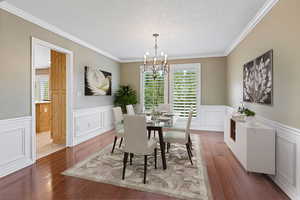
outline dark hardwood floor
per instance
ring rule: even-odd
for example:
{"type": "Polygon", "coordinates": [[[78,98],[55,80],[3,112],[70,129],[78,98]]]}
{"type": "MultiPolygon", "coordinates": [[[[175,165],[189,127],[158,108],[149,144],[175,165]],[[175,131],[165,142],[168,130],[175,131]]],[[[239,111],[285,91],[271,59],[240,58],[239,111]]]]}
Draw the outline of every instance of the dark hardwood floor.
{"type": "MultiPolygon", "coordinates": [[[[52,199],[74,199],[78,200],[83,199],[141,199],[145,200],[150,199],[175,199],[170,197],[118,187],[111,185],[99,183],[61,175],[62,172],[113,141],[113,134],[109,132],[90,140],[75,147],[61,150],[53,154],[39,160],[33,165],[10,175],[0,179],[0,200],[24,200],[39,199],[43,200],[52,199]]],[[[283,200],[288,199],[286,195],[269,179],[266,176],[252,173],[246,173],[241,166],[233,156],[223,141],[223,134],[211,132],[194,132],[201,138],[203,158],[207,164],[208,174],[214,200],[283,200]]]]}

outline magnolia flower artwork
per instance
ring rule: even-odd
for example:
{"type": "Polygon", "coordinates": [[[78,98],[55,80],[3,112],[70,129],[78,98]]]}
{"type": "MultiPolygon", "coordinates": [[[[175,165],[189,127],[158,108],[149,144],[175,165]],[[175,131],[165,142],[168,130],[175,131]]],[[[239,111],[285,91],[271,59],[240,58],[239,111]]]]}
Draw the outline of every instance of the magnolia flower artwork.
{"type": "Polygon", "coordinates": [[[86,65],[85,70],[85,95],[88,96],[110,95],[111,95],[111,80],[112,76],[111,73],[103,71],[98,68],[92,67],[87,67],[86,65]]]}
{"type": "Polygon", "coordinates": [[[243,101],[264,104],[272,104],[273,82],[273,50],[270,50],[261,56],[252,61],[251,61],[244,65],[243,78],[243,101]]]}

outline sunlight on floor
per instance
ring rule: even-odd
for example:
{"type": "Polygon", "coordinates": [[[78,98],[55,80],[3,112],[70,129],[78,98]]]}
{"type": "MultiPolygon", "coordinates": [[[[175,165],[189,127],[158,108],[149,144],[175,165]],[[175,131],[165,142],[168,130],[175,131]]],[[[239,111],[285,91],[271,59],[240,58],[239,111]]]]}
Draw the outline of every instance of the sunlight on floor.
{"type": "Polygon", "coordinates": [[[51,138],[51,136],[50,132],[45,132],[37,134],[37,159],[41,158],[55,152],[64,148],[65,148],[65,145],[59,144],[54,144],[51,138]]]}

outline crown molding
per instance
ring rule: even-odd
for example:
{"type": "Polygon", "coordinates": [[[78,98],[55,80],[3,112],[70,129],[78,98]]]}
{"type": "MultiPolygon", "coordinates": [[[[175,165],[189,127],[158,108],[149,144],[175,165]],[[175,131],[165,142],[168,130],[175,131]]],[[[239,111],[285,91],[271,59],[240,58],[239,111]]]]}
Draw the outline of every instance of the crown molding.
{"type": "MultiPolygon", "coordinates": [[[[114,56],[109,53],[102,50],[74,36],[62,30],[57,27],[46,22],[18,8],[6,2],[7,1],[0,0],[0,8],[39,26],[45,29],[55,33],[63,37],[81,45],[97,52],[111,59],[122,63],[139,62],[143,62],[143,60],[134,58],[133,59],[127,58],[120,59],[120,58],[114,56]]],[[[239,43],[243,41],[246,37],[264,17],[276,4],[280,0],[267,0],[262,7],[247,25],[241,33],[231,44],[225,51],[224,53],[202,54],[196,55],[178,56],[170,57],[169,60],[188,59],[202,58],[217,57],[222,57],[227,56],[237,47],[239,43]]]]}
{"type": "Polygon", "coordinates": [[[96,52],[113,60],[120,62],[120,59],[114,56],[109,53],[98,48],[74,36],[70,34],[51,24],[47,23],[47,22],[36,17],[28,13],[23,10],[16,7],[10,4],[5,1],[1,2],[1,0],[0,1],[0,8],[8,12],[24,19],[43,28],[59,35],[74,42],[90,49],[96,52]]]}
{"type": "MultiPolygon", "coordinates": [[[[205,58],[220,57],[224,57],[226,56],[225,53],[215,53],[211,54],[200,54],[194,55],[178,56],[170,56],[168,59],[168,60],[172,61],[170,60],[175,60],[190,59],[205,58]]],[[[126,63],[139,62],[143,62],[143,59],[137,59],[135,58],[131,59],[123,58],[122,60],[121,58],[121,63],[126,63]]]]}
{"type": "Polygon", "coordinates": [[[243,41],[246,37],[255,27],[269,12],[279,0],[267,0],[257,13],[247,25],[245,28],[238,37],[238,38],[234,40],[232,44],[225,50],[225,55],[227,56],[237,47],[239,43],[243,41]]]}

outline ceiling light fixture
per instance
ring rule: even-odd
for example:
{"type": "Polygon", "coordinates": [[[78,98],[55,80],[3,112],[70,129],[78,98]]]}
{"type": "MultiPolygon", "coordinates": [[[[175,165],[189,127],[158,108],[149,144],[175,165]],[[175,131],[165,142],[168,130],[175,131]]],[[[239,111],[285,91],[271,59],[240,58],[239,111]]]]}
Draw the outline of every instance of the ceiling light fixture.
{"type": "Polygon", "coordinates": [[[158,75],[162,75],[166,73],[168,73],[169,69],[168,59],[168,55],[163,52],[160,53],[160,55],[158,55],[158,50],[157,39],[159,35],[158,33],[154,33],[153,36],[155,39],[155,45],[154,47],[155,53],[154,57],[150,58],[149,56],[150,56],[149,52],[146,52],[144,55],[144,65],[143,63],[144,68],[144,72],[147,71],[152,71],[153,75],[153,78],[156,79],[158,75]]]}

